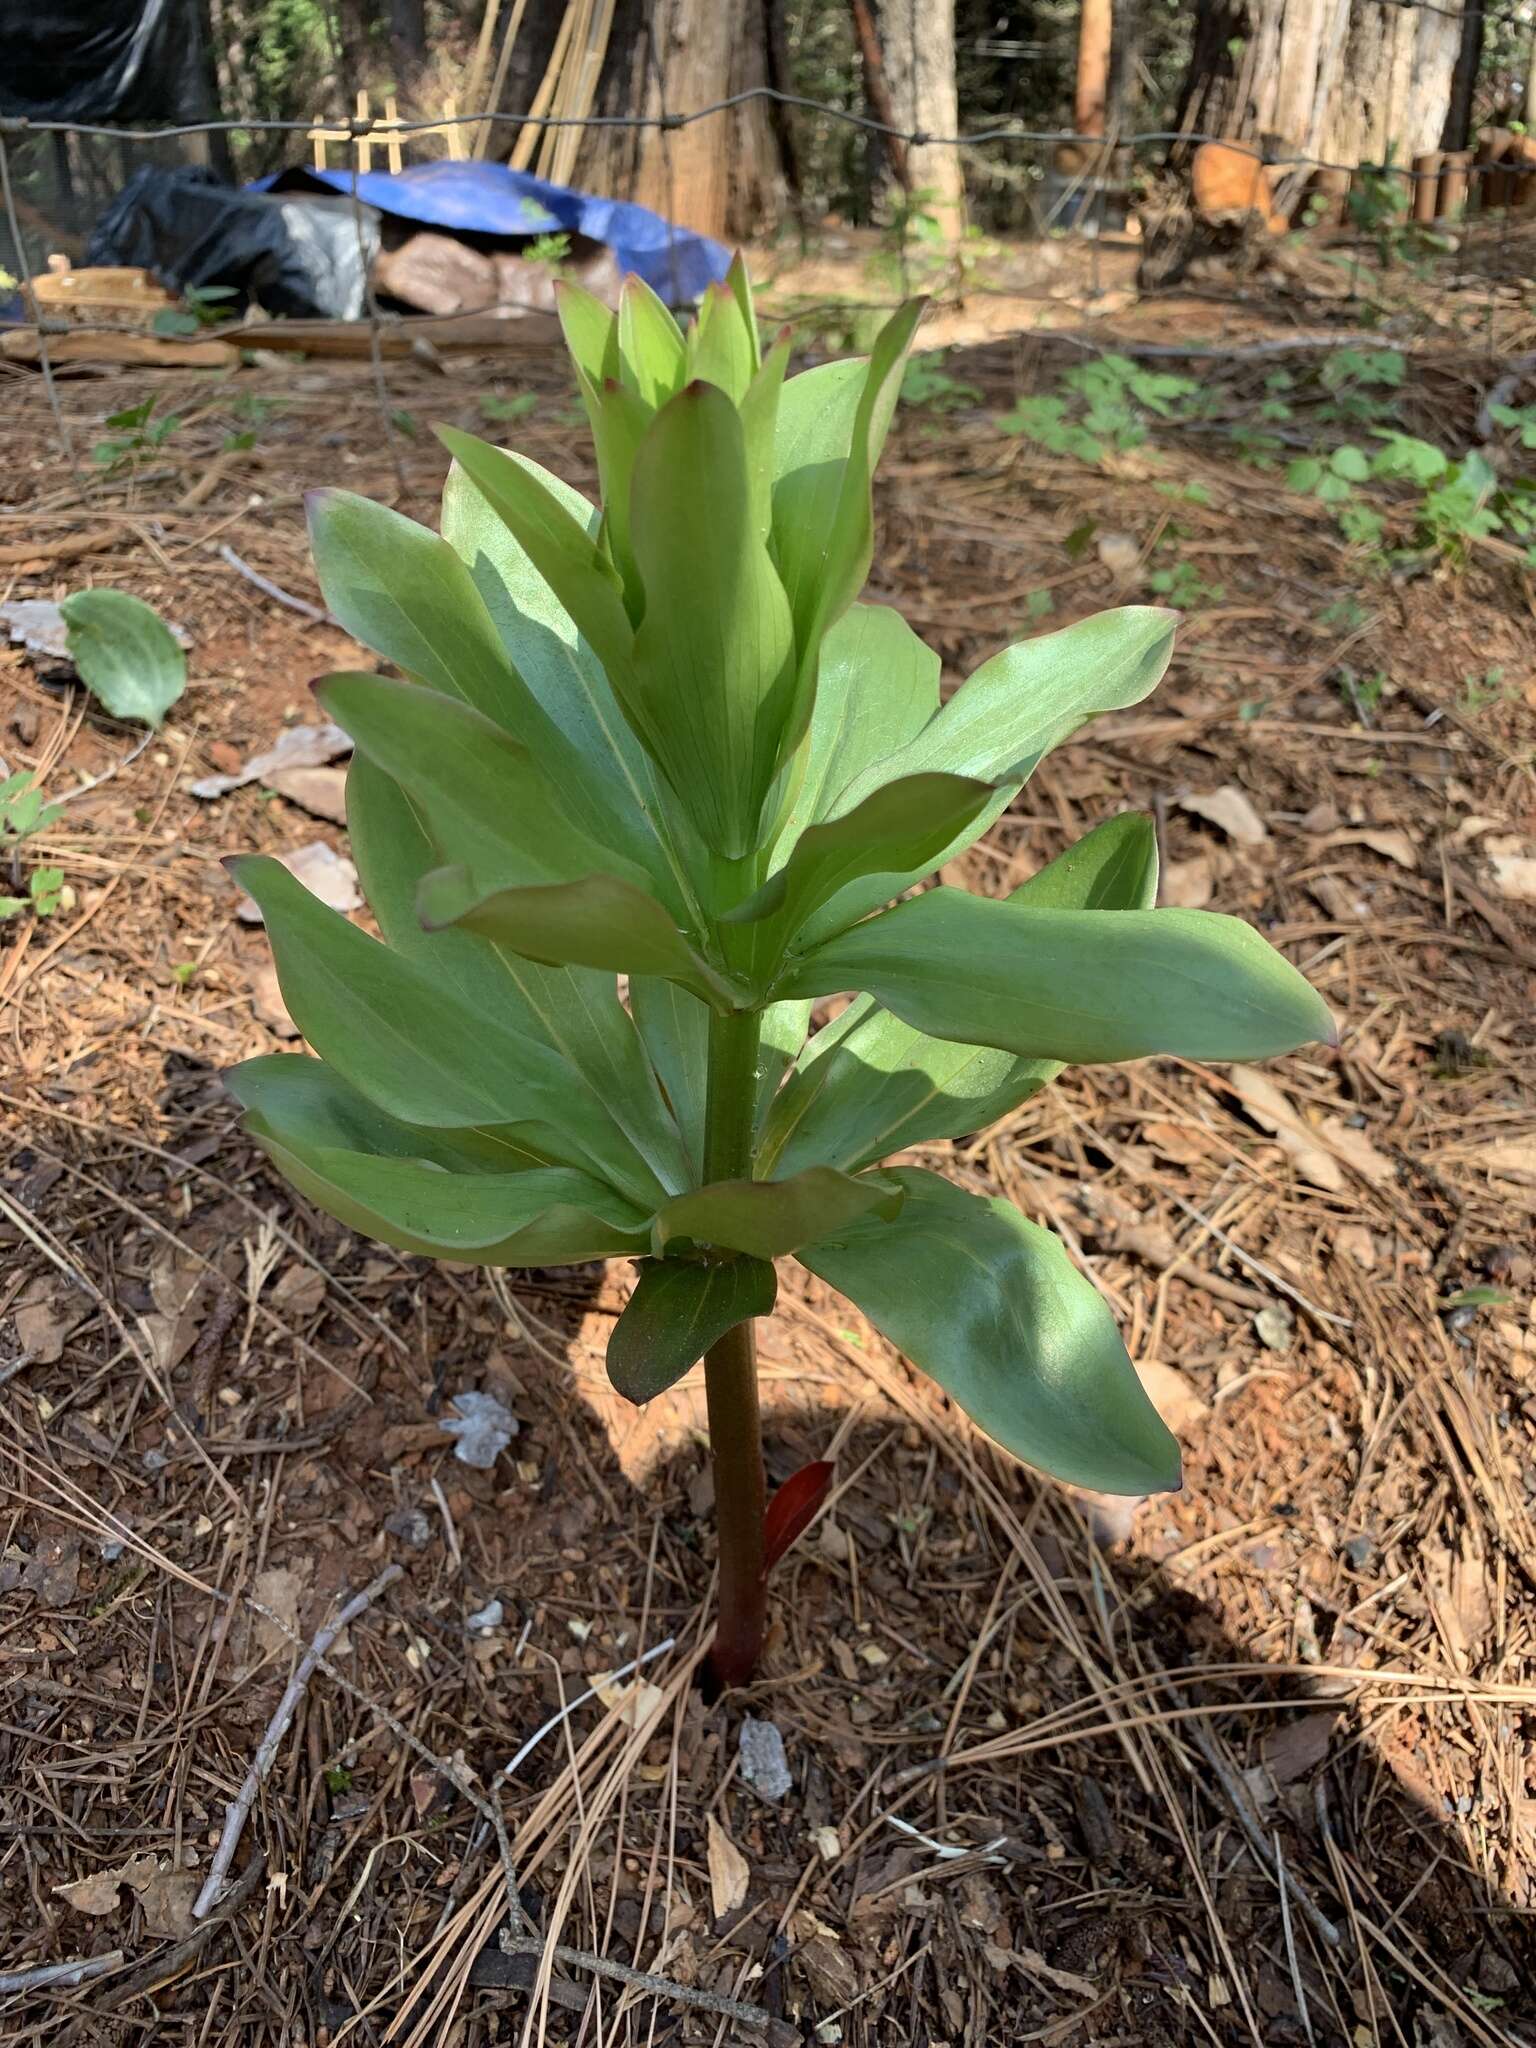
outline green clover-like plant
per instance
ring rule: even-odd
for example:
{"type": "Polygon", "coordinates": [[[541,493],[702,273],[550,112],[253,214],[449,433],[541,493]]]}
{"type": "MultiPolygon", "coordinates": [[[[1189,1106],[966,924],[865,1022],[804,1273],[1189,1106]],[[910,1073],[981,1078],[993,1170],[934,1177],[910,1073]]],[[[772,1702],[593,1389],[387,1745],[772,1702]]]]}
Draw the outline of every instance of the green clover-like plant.
{"type": "Polygon", "coordinates": [[[562,287],[563,326],[597,447],[599,507],[526,458],[452,429],[441,535],[340,490],[313,499],[312,542],[327,606],[402,676],[333,675],[318,694],[357,745],[347,790],[352,849],[382,943],[322,905],[272,859],[241,858],[237,873],[263,910],[286,1004],[316,1055],[257,1058],[231,1076],[247,1128],[295,1187],[349,1227],[406,1251],[466,1263],[523,1267],[627,1255],[639,1277],[607,1353],[615,1386],[644,1402],[704,1360],[721,1549],[715,1682],[749,1676],[761,1646],[768,1566],[814,1510],[824,1472],[789,1483],[766,1514],[752,1322],[775,1306],[775,1259],[792,1256],[839,1290],[1005,1449],[1071,1483],[1138,1494],[1179,1484],[1179,1451],[1140,1387],[1109,1309],[1051,1236],[1009,1206],[887,1157],[1005,1116],[1071,1063],[1166,1054],[1251,1061],[1333,1033],[1327,1008],[1296,971],[1241,921],[1155,905],[1156,841],[1145,817],[1115,816],[1002,901],[921,883],[991,827],[1043,756],[1092,716],[1145,699],[1168,664],[1174,616],[1150,607],[1112,611],[997,653],[941,704],[938,661],[891,608],[858,602],[872,553],[871,481],[920,308],[899,311],[869,355],[787,376],[788,337],[763,352],[741,263],[685,334],[651,291],[630,278],[616,316],[576,287],[562,287]],[[857,1000],[807,1037],[816,999],[850,992],[857,1000]]]}

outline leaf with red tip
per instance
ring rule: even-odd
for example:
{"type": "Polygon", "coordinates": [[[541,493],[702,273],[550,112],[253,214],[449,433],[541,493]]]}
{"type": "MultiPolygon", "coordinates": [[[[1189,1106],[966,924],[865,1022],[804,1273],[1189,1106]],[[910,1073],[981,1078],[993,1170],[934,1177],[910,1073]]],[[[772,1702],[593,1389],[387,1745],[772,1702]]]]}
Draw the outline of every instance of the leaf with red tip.
{"type": "Polygon", "coordinates": [[[764,1525],[766,1575],[813,1521],[828,1494],[836,1468],[829,1461],[814,1461],[802,1467],[778,1488],[767,1508],[764,1525]]]}

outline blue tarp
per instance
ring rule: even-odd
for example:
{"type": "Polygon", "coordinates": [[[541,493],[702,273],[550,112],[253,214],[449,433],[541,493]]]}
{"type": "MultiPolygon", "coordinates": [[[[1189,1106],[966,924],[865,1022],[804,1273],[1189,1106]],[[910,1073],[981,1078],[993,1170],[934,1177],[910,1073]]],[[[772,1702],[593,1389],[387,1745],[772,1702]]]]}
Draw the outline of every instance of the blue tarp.
{"type": "MultiPolygon", "coordinates": [[[[437,229],[492,236],[532,236],[563,231],[584,236],[610,248],[621,270],[636,273],[671,306],[696,302],[710,283],[725,279],[730,259],[726,248],[713,240],[675,226],[642,205],[592,196],[492,162],[439,160],[394,173],[371,171],[355,176],[359,198],[382,213],[437,229]]],[[[354,182],[351,170],[289,170],[257,182],[255,189],[293,191],[307,188],[350,194],[354,182]]]]}

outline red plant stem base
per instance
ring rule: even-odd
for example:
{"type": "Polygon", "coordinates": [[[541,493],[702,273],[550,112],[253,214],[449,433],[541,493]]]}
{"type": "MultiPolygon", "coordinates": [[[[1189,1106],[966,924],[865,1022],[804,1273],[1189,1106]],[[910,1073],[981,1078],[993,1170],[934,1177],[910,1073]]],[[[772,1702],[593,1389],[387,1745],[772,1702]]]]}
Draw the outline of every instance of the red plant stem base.
{"type": "Polygon", "coordinates": [[[726,1333],[705,1356],[706,1387],[719,1548],[719,1608],[716,1634],[706,1665],[703,1683],[706,1697],[712,1699],[727,1687],[749,1682],[760,1656],[766,1621],[765,1491],[753,1326],[749,1321],[726,1333]]]}

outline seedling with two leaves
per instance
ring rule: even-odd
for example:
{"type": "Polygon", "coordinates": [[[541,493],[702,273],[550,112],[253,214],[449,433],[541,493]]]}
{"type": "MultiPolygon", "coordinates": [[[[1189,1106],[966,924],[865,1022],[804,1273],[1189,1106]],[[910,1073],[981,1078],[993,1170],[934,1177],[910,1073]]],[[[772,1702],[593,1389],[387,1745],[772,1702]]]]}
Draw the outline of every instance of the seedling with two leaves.
{"type": "Polygon", "coordinates": [[[1327,1009],[1294,968],[1239,920],[1156,907],[1156,844],[1147,818],[1112,817],[1002,901],[921,883],[988,831],[1044,755],[1094,715],[1143,700],[1167,666],[1174,616],[1140,607],[1106,613],[998,652],[941,704],[938,661],[891,608],[859,602],[873,553],[871,483],[920,309],[904,307],[863,360],[835,361],[789,378],[787,335],[763,353],[741,264],[685,334],[646,287],[629,279],[617,314],[567,285],[560,314],[597,447],[599,506],[529,460],[452,429],[441,537],[359,497],[327,490],[312,501],[313,547],[327,606],[404,676],[335,674],[318,687],[323,708],[357,743],[347,789],[352,849],[381,940],[321,906],[275,860],[240,858],[237,876],[263,909],[286,1005],[315,1053],[251,1060],[230,1076],[251,1133],[297,1189],[348,1226],[405,1251],[471,1264],[526,1266],[628,1256],[638,1278],[607,1350],[614,1385],[635,1402],[655,1397],[704,1359],[722,1569],[714,1681],[748,1677],[762,1641],[768,1563],[814,1513],[826,1475],[801,1476],[766,1514],[752,1323],[775,1307],[775,1260],[793,1257],[849,1299],[994,1439],[1028,1464],[1091,1487],[1137,1493],[1179,1484],[1179,1451],[1140,1387],[1109,1309],[1055,1239],[1016,1210],[890,1155],[983,1128],[1038,1092],[1070,1061],[1265,1057],[1333,1032],[1327,1009]],[[813,1004],[852,991],[857,999],[814,1032],[813,1004]]]}

